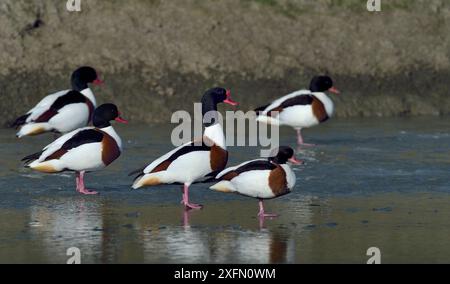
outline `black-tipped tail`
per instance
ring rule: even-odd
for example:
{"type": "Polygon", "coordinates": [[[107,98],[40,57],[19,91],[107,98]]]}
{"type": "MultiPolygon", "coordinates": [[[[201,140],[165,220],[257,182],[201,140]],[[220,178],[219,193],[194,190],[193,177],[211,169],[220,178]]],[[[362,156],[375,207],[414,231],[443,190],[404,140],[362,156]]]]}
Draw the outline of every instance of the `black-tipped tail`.
{"type": "Polygon", "coordinates": [[[258,115],[262,113],[269,105],[269,104],[262,106],[255,109],[254,110],[258,115]]]}
{"type": "Polygon", "coordinates": [[[26,114],[24,115],[23,115],[19,117],[12,123],[10,125],[11,128],[19,128],[17,127],[21,126],[25,124],[27,119],[30,115],[31,114],[26,114]]]}
{"type": "Polygon", "coordinates": [[[144,167],[133,171],[128,174],[128,176],[132,176],[136,175],[133,180],[135,181],[136,180],[140,177],[144,175],[145,173],[143,172],[146,167],[144,167]]]}
{"type": "Polygon", "coordinates": [[[20,161],[23,161],[25,163],[25,167],[26,166],[30,163],[37,159],[42,155],[43,151],[42,151],[35,153],[25,157],[20,161]]]}

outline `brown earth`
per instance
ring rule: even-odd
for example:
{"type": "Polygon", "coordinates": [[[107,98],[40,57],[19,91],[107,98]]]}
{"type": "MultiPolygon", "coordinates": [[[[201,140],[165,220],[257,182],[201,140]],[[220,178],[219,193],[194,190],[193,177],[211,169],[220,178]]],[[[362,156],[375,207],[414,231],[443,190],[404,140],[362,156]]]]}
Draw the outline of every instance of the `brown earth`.
{"type": "Polygon", "coordinates": [[[8,121],[32,107],[45,94],[69,87],[68,79],[72,70],[81,65],[90,65],[99,70],[106,83],[103,87],[94,89],[99,102],[115,102],[128,118],[137,121],[158,122],[169,121],[171,112],[180,109],[192,110],[192,102],[199,101],[202,92],[211,86],[220,85],[230,88],[245,111],[291,91],[305,87],[313,74],[326,73],[332,76],[343,95],[334,98],[337,104],[337,116],[445,115],[450,113],[450,99],[447,92],[450,69],[450,2],[442,0],[416,1],[396,0],[382,1],[382,12],[367,12],[365,0],[240,0],[139,0],[127,1],[81,0],[82,12],[67,12],[65,0],[3,0],[0,4],[0,94],[2,99],[0,114],[8,121]]]}

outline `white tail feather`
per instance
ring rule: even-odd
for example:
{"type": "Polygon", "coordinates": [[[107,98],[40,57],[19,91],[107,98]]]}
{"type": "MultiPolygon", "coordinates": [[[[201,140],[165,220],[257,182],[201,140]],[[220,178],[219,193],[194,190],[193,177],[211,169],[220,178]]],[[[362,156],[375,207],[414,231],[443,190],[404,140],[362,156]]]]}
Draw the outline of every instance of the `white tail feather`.
{"type": "Polygon", "coordinates": [[[48,123],[30,123],[22,126],[20,130],[17,132],[16,136],[19,138],[30,135],[35,135],[52,130],[48,123]]]}
{"type": "Polygon", "coordinates": [[[227,193],[236,192],[237,190],[234,186],[230,181],[226,181],[224,180],[223,182],[222,180],[209,188],[215,191],[227,193]]]}
{"type": "Polygon", "coordinates": [[[259,122],[271,125],[280,125],[280,121],[277,119],[269,116],[261,115],[259,116],[258,116],[256,120],[259,122]]]}
{"type": "Polygon", "coordinates": [[[140,177],[133,183],[132,187],[133,189],[137,189],[144,186],[151,186],[158,185],[162,183],[160,177],[159,179],[158,174],[145,174],[144,176],[140,177]]]}

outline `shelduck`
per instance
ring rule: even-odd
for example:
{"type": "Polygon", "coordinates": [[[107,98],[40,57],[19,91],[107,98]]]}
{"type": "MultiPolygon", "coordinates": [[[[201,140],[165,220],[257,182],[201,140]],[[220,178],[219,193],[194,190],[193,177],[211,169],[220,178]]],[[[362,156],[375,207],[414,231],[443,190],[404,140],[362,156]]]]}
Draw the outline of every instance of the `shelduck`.
{"type": "Polygon", "coordinates": [[[323,92],[328,91],[339,95],[339,91],[333,86],[333,82],[331,78],[327,76],[316,76],[311,80],[309,90],[300,90],[284,96],[274,101],[270,104],[254,109],[258,112],[257,121],[264,123],[278,125],[285,125],[293,127],[297,132],[297,141],[298,145],[311,146],[312,144],[304,143],[303,137],[301,131],[304,128],[312,127],[324,122],[331,118],[334,112],[334,102],[323,92]]]}
{"type": "Polygon", "coordinates": [[[26,136],[36,135],[47,132],[66,133],[88,125],[91,120],[93,112],[96,106],[96,100],[92,91],[88,86],[89,82],[98,85],[104,83],[99,79],[95,69],[87,66],[83,66],[74,71],[71,77],[72,90],[64,90],[49,95],[45,97],[35,106],[24,115],[17,118],[10,126],[20,128],[16,135],[19,138],[26,136]]]}
{"type": "Polygon", "coordinates": [[[205,113],[212,114],[210,122],[203,121],[205,128],[202,139],[192,141],[176,148],[168,153],[157,159],[145,167],[130,173],[130,175],[137,174],[134,182],[132,186],[135,189],[145,186],[153,186],[163,184],[183,184],[183,195],[181,203],[188,209],[199,209],[203,206],[189,202],[189,187],[192,183],[204,181],[208,179],[213,179],[215,175],[224,169],[227,163],[228,157],[223,129],[218,120],[217,104],[224,103],[231,105],[238,105],[231,98],[230,91],[223,88],[214,88],[207,91],[202,98],[202,114],[204,119],[205,113]]]}
{"type": "Polygon", "coordinates": [[[127,121],[120,117],[117,107],[113,104],[103,104],[94,111],[93,121],[94,127],[86,127],[75,130],[62,136],[38,152],[22,159],[26,164],[25,166],[34,170],[46,173],[56,173],[66,171],[74,171],[76,174],[76,190],[82,194],[98,194],[86,188],[84,182],[84,176],[86,172],[97,171],[103,169],[119,157],[122,151],[122,143],[121,139],[109,122],[113,120],[123,123],[127,123],[127,121]]]}
{"type": "Polygon", "coordinates": [[[282,196],[291,192],[296,182],[295,174],[287,163],[288,161],[294,164],[299,164],[302,162],[295,158],[293,149],[286,146],[282,146],[274,151],[274,155],[267,159],[258,159],[245,162],[236,166],[225,169],[216,176],[216,180],[221,180],[217,183],[209,188],[218,192],[233,193],[237,193],[242,195],[259,199],[259,211],[258,216],[262,218],[267,217],[275,217],[278,215],[265,212],[263,202],[266,199],[271,199],[282,196]]]}

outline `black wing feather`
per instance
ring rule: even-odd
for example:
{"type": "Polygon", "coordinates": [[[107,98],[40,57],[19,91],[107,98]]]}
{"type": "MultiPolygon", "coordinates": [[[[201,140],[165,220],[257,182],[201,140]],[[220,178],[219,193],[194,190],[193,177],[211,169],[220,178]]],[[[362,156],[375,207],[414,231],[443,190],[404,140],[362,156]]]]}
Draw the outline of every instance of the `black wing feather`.
{"type": "Polygon", "coordinates": [[[16,128],[26,123],[27,118],[31,115],[30,114],[26,114],[24,115],[23,115],[19,117],[12,123],[10,125],[11,128],[16,128]]]}
{"type": "MultiPolygon", "coordinates": [[[[246,164],[232,171],[231,171],[224,175],[225,176],[230,173],[235,173],[238,175],[244,172],[255,170],[272,170],[276,168],[277,166],[269,161],[267,160],[258,160],[246,164]]],[[[218,180],[222,180],[223,175],[220,179],[218,180]]]]}
{"type": "Polygon", "coordinates": [[[302,94],[286,100],[283,102],[282,102],[280,106],[284,108],[297,105],[308,105],[312,104],[313,100],[314,99],[312,95],[308,95],[302,94]]]}
{"type": "Polygon", "coordinates": [[[262,106],[255,109],[253,110],[258,114],[264,111],[270,104],[269,104],[262,106]]]}
{"type": "Polygon", "coordinates": [[[128,176],[131,176],[136,175],[133,179],[133,181],[137,180],[140,177],[144,175],[144,172],[143,172],[146,167],[147,166],[145,166],[141,168],[133,171],[128,174],[128,176]]]}
{"type": "MultiPolygon", "coordinates": [[[[94,129],[86,129],[88,130],[83,130],[79,132],[76,134],[62,145],[60,149],[68,151],[69,150],[77,147],[84,144],[100,142],[103,138],[103,133],[100,132],[94,129]]],[[[42,149],[42,151],[32,154],[23,158],[22,161],[23,161],[27,164],[37,159],[41,156],[44,151],[42,149]]]]}
{"type": "Polygon", "coordinates": [[[206,145],[202,139],[202,143],[201,145],[197,145],[197,143],[193,142],[181,148],[170,156],[167,160],[172,162],[178,158],[179,157],[188,153],[196,151],[210,151],[211,149],[211,147],[206,145]]]}
{"type": "Polygon", "coordinates": [[[234,170],[237,174],[240,174],[244,172],[255,170],[272,170],[276,168],[276,165],[267,160],[258,160],[246,164],[234,170]]]}
{"type": "Polygon", "coordinates": [[[87,129],[81,131],[77,133],[71,138],[64,143],[61,148],[61,149],[65,150],[69,150],[77,147],[84,144],[101,142],[103,139],[103,133],[100,132],[94,129],[87,129]]]}
{"type": "Polygon", "coordinates": [[[298,105],[311,105],[313,102],[314,98],[312,95],[302,94],[286,100],[281,103],[280,105],[275,107],[266,113],[270,113],[275,110],[280,111],[281,111],[286,108],[298,105]]]}
{"type": "Polygon", "coordinates": [[[87,98],[84,95],[77,91],[72,90],[65,94],[57,98],[50,108],[56,111],[59,110],[65,106],[71,104],[78,103],[82,103],[86,102],[87,98]]]}
{"type": "MultiPolygon", "coordinates": [[[[155,168],[162,164],[163,163],[168,161],[172,162],[178,158],[179,157],[188,153],[196,151],[210,151],[211,147],[206,145],[202,139],[202,143],[201,145],[197,145],[197,143],[193,142],[184,146],[174,153],[168,158],[160,163],[155,168]]],[[[132,176],[136,174],[138,175],[133,179],[135,180],[140,177],[144,175],[144,169],[148,166],[145,166],[141,168],[133,171],[128,174],[128,176],[132,176]]]]}
{"type": "Polygon", "coordinates": [[[25,162],[25,164],[28,164],[33,161],[37,159],[42,155],[43,151],[41,151],[27,156],[20,160],[25,162]]]}

